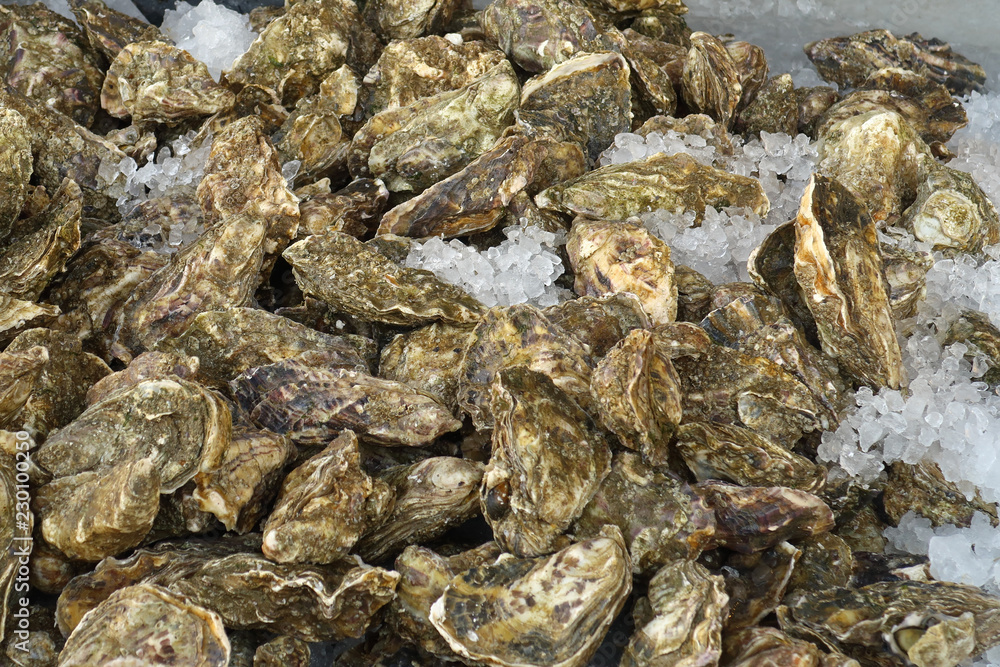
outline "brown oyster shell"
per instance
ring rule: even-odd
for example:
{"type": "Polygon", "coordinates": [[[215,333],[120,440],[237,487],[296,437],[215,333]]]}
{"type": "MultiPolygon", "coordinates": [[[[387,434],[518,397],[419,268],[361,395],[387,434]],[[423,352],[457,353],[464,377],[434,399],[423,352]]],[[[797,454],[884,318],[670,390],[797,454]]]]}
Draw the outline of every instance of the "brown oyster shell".
{"type": "Polygon", "coordinates": [[[187,667],[227,667],[230,657],[230,647],[222,620],[218,614],[160,586],[143,583],[117,590],[81,622],[67,639],[66,645],[59,657],[59,664],[64,667],[83,667],[96,664],[106,664],[110,661],[137,664],[148,662],[166,666],[187,667]]]}
{"type": "Polygon", "coordinates": [[[479,487],[483,474],[483,464],[448,456],[429,458],[411,465],[392,468],[381,476],[380,480],[395,488],[395,503],[380,525],[363,536],[358,543],[356,551],[367,562],[378,562],[412,544],[422,543],[437,538],[449,529],[476,515],[479,510],[479,487]]]}
{"type": "Polygon", "coordinates": [[[552,667],[583,667],[599,646],[600,640],[623,605],[631,588],[631,564],[620,531],[610,527],[603,536],[576,543],[546,558],[528,559],[508,558],[472,569],[455,577],[431,609],[430,620],[453,649],[465,658],[505,667],[517,665],[546,665],[552,667]],[[531,642],[510,642],[511,636],[532,636],[531,642]]]}
{"type": "Polygon", "coordinates": [[[253,662],[253,667],[309,667],[311,660],[311,650],[309,644],[298,638],[282,635],[259,646],[254,653],[253,662]]]}
{"type": "Polygon", "coordinates": [[[310,365],[307,357],[250,369],[230,382],[232,392],[251,421],[260,427],[287,435],[297,442],[308,444],[324,443],[342,430],[352,429],[367,441],[393,446],[419,446],[429,444],[442,435],[459,429],[461,424],[436,398],[402,383],[373,377],[364,372],[310,365]]]}
{"type": "Polygon", "coordinates": [[[473,337],[469,328],[437,323],[433,323],[419,329],[396,336],[391,342],[382,349],[378,375],[385,379],[404,383],[434,396],[457,415],[459,410],[457,395],[462,356],[473,337]]]}
{"type": "Polygon", "coordinates": [[[806,296],[805,300],[815,320],[824,352],[838,360],[842,368],[860,382],[877,387],[898,387],[901,381],[902,359],[889,302],[889,290],[883,269],[874,223],[862,204],[838,181],[817,174],[813,176],[805,191],[795,225],[796,235],[794,273],[806,296]]]}
{"type": "Polygon", "coordinates": [[[401,0],[375,0],[365,4],[365,14],[370,23],[378,28],[380,36],[387,41],[416,38],[428,33],[439,32],[451,23],[453,16],[462,6],[461,0],[420,0],[416,2],[401,0]]]}
{"type": "Polygon", "coordinates": [[[507,307],[499,307],[488,310],[473,331],[473,338],[463,356],[457,394],[460,407],[471,416],[477,428],[492,427],[493,421],[489,393],[495,377],[503,369],[523,365],[548,376],[556,386],[582,405],[590,406],[589,386],[593,365],[589,352],[582,343],[565,330],[552,322],[540,311],[527,303],[507,307]]]}
{"type": "Polygon", "coordinates": [[[357,438],[353,432],[345,431],[321,452],[290,472],[284,481],[273,510],[263,526],[263,554],[280,563],[298,562],[331,563],[345,556],[363,534],[381,523],[393,504],[394,491],[382,481],[372,479],[362,470],[357,438]]]}
{"type": "Polygon", "coordinates": [[[125,369],[103,377],[88,389],[86,395],[86,402],[88,406],[99,402],[117,391],[131,388],[146,380],[154,380],[170,375],[183,379],[191,379],[196,373],[199,366],[198,357],[189,357],[180,354],[157,352],[145,352],[131,361],[125,369]]]}
{"type": "Polygon", "coordinates": [[[796,564],[789,582],[789,591],[793,593],[798,591],[805,592],[821,590],[839,586],[847,586],[852,577],[855,561],[851,548],[844,539],[832,533],[822,533],[797,541],[797,547],[803,552],[796,564]]]}
{"type": "Polygon", "coordinates": [[[577,217],[570,231],[566,250],[575,275],[574,290],[582,296],[600,296],[620,292],[629,292],[636,295],[653,324],[663,324],[674,321],[676,314],[677,290],[673,280],[674,269],[669,246],[640,225],[631,223],[601,222],[577,217]]]}
{"type": "Polygon", "coordinates": [[[588,416],[545,375],[522,365],[498,371],[491,388],[491,408],[495,421],[492,437],[492,455],[483,477],[481,492],[483,513],[499,545],[518,556],[531,557],[550,553],[560,546],[560,537],[580,514],[610,469],[611,454],[607,441],[588,416]]]}
{"type": "Polygon", "coordinates": [[[29,179],[32,174],[32,156],[30,136],[28,126],[23,116],[15,110],[10,108],[0,107],[0,132],[5,138],[0,147],[0,239],[5,239],[17,221],[28,195],[29,179]]]}
{"type": "Polygon", "coordinates": [[[757,179],[739,176],[700,164],[687,154],[681,153],[670,156],[658,153],[638,161],[601,167],[579,177],[551,187],[538,194],[535,199],[539,207],[601,220],[625,220],[629,217],[660,209],[675,211],[694,210],[698,221],[702,219],[705,206],[746,206],[762,217],[769,209],[769,203],[757,179]]]}
{"type": "Polygon", "coordinates": [[[595,404],[599,406],[599,417],[602,424],[618,436],[621,443],[630,449],[641,452],[644,459],[655,465],[667,465],[669,456],[667,447],[682,416],[680,381],[670,359],[671,355],[657,336],[650,331],[639,329],[631,332],[598,363],[591,378],[591,391],[595,404]]]}
{"type": "Polygon", "coordinates": [[[681,2],[671,0],[657,8],[649,8],[642,10],[632,22],[631,29],[652,39],[661,40],[665,43],[682,46],[686,49],[690,46],[690,36],[692,32],[682,16],[688,12],[688,8],[681,2]]]}
{"type": "Polygon", "coordinates": [[[916,511],[930,520],[934,526],[950,525],[969,526],[975,512],[982,512],[997,522],[997,510],[995,504],[985,502],[977,490],[971,500],[954,484],[946,480],[937,464],[926,462],[911,464],[897,461],[887,466],[888,478],[883,495],[883,505],[889,518],[897,524],[908,511],[916,511]]]}
{"type": "Polygon", "coordinates": [[[293,180],[304,182],[313,181],[323,174],[342,169],[345,163],[349,144],[349,136],[345,136],[341,123],[338,102],[320,93],[300,100],[272,138],[283,163],[294,160],[300,163],[298,172],[293,180]]]}
{"type": "Polygon", "coordinates": [[[73,0],[69,3],[77,21],[82,28],[91,47],[105,56],[110,63],[126,45],[136,42],[157,41],[163,42],[168,41],[155,26],[113,9],[100,0],[73,0]]]}
{"type": "Polygon", "coordinates": [[[101,91],[101,105],[111,115],[118,118],[131,117],[134,123],[153,122],[174,124],[183,120],[228,111],[235,103],[235,96],[231,91],[215,82],[206,65],[183,50],[164,42],[133,42],[122,48],[110,66],[101,91]]]}
{"type": "Polygon", "coordinates": [[[793,638],[772,627],[750,627],[727,635],[723,643],[723,663],[732,667],[765,667],[769,665],[794,665],[798,667],[827,667],[827,663],[821,661],[824,654],[812,643],[793,638]]]}
{"type": "Polygon", "coordinates": [[[915,202],[903,212],[903,225],[912,230],[917,239],[933,244],[936,250],[960,251],[974,254],[981,253],[984,247],[1000,242],[1000,218],[993,203],[969,174],[938,164],[927,159],[927,174],[917,190],[915,202]]]}
{"type": "Polygon", "coordinates": [[[651,667],[655,665],[716,664],[721,654],[722,628],[728,600],[722,577],[712,574],[703,566],[693,561],[681,560],[666,565],[655,574],[649,583],[648,602],[651,617],[643,626],[636,629],[624,651],[621,667],[651,667]]]}
{"type": "Polygon", "coordinates": [[[685,101],[695,112],[707,114],[725,127],[730,127],[743,94],[741,71],[721,40],[707,33],[698,31],[690,35],[690,46],[683,70],[683,84],[681,88],[685,101]]]}
{"type": "Polygon", "coordinates": [[[799,124],[799,107],[792,78],[789,74],[783,74],[767,80],[760,89],[754,100],[739,113],[737,127],[748,133],[758,133],[762,131],[773,133],[782,132],[794,137],[798,132],[799,124]]]}
{"type": "Polygon", "coordinates": [[[798,105],[798,131],[815,139],[817,135],[816,126],[826,111],[840,99],[840,95],[834,88],[826,86],[817,86],[806,88],[798,88],[795,92],[798,105]]]}
{"type": "Polygon", "coordinates": [[[458,324],[471,324],[479,319],[483,306],[461,289],[441,281],[428,271],[402,268],[383,255],[350,236],[339,232],[331,232],[323,235],[312,236],[289,247],[282,256],[292,265],[296,281],[305,294],[312,294],[326,302],[338,311],[353,315],[363,320],[412,326],[437,320],[458,324]],[[344,280],[343,276],[351,276],[350,283],[344,280]]]}
{"type": "Polygon", "coordinates": [[[607,354],[609,350],[626,337],[633,329],[645,329],[651,326],[650,319],[643,309],[639,298],[627,291],[599,297],[584,296],[547,307],[542,312],[552,323],[568,331],[572,331],[574,336],[588,347],[594,359],[599,359],[607,354]]]}
{"type": "Polygon", "coordinates": [[[770,548],[750,554],[735,553],[728,557],[722,570],[729,596],[729,613],[725,622],[726,634],[757,625],[781,603],[796,565],[802,552],[787,542],[781,542],[770,548]]]}
{"type": "Polygon", "coordinates": [[[992,385],[996,385],[1000,376],[1000,331],[985,314],[978,311],[964,310],[955,320],[945,333],[944,345],[949,345],[956,342],[963,342],[971,348],[970,352],[977,353],[984,356],[990,368],[984,375],[982,379],[992,385]]]}
{"type": "Polygon", "coordinates": [[[677,559],[696,559],[704,550],[712,547],[715,528],[715,513],[688,485],[672,475],[643,463],[639,455],[629,452],[615,455],[611,470],[572,528],[573,534],[579,537],[596,537],[606,523],[618,526],[625,537],[635,570],[649,573],[677,559]]]}
{"type": "Polygon", "coordinates": [[[726,50],[733,62],[739,74],[741,88],[740,101],[737,109],[744,109],[755,101],[759,93],[768,80],[769,69],[764,50],[760,47],[745,41],[727,41],[725,45],[726,50]]]}
{"type": "Polygon", "coordinates": [[[379,179],[358,178],[336,192],[308,196],[301,199],[299,204],[300,222],[297,234],[302,238],[312,234],[318,234],[334,231],[342,231],[358,238],[364,238],[377,224],[388,202],[389,192],[379,179]]]}

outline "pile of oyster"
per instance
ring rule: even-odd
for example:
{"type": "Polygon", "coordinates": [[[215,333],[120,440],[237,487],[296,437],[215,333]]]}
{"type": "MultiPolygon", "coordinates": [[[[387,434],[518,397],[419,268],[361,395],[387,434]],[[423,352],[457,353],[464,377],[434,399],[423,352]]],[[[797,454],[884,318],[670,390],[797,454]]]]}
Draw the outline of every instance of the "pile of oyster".
{"type": "MultiPolygon", "coordinates": [[[[895,323],[914,314],[932,257],[879,242],[878,230],[900,227],[944,253],[979,253],[1000,239],[997,211],[970,176],[948,167],[947,141],[967,120],[957,96],[982,87],[986,74],[943,42],[877,30],[805,46],[821,75],[842,87],[795,88],[788,74],[771,75],[760,47],[688,29],[681,0],[496,0],[481,12],[458,0],[293,0],[250,16],[261,36],[217,83],[201,63],[152,27],[91,0],[71,0],[77,25],[41,5],[0,5],[0,137],[0,479],[4,658],[15,665],[307,665],[322,641],[337,665],[847,665],[954,667],[1000,642],[1000,599],[969,586],[932,580],[925,558],[886,555],[882,531],[914,507],[936,524],[967,525],[976,510],[996,518],[996,507],[961,494],[932,463],[896,463],[870,488],[830,474],[815,458],[821,433],[836,427],[857,386],[898,388],[905,383],[895,323]],[[760,182],[676,154],[596,167],[618,132],[699,134],[722,154],[761,130],[820,139],[820,161],[795,218],[778,227],[749,259],[752,282],[717,285],[671,259],[671,248],[636,221],[641,212],[739,206],[764,216],[770,206],[760,182]],[[565,284],[577,297],[544,309],[526,304],[489,308],[461,289],[404,264],[412,239],[461,237],[482,250],[501,241],[498,229],[519,223],[567,233],[565,284]],[[132,158],[140,164],[182,134],[211,149],[201,181],[120,210],[127,175],[108,168],[132,158]],[[15,451],[29,433],[32,533],[30,638],[15,635],[15,451]],[[195,223],[201,234],[174,254],[156,252],[157,236],[195,223]],[[301,166],[292,182],[281,167],[294,160],[301,166]]],[[[946,335],[968,342],[1000,369],[1000,330],[971,311],[946,335]]]]}

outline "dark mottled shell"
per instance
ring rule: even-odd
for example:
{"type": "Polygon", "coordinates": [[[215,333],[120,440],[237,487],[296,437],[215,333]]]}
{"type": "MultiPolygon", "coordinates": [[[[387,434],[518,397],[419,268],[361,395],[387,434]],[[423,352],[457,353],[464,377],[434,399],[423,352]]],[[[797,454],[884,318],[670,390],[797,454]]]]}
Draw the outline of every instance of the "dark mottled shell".
{"type": "MultiPolygon", "coordinates": [[[[710,34],[698,31],[691,34],[690,39],[691,45],[684,65],[682,90],[685,101],[696,112],[707,114],[725,127],[730,127],[743,94],[742,73],[722,41],[710,34]]],[[[764,68],[766,74],[766,62],[764,68]]]]}
{"type": "Polygon", "coordinates": [[[638,297],[628,292],[622,292],[600,297],[584,296],[545,308],[542,312],[550,321],[568,331],[588,347],[594,359],[600,359],[615,345],[622,340],[634,329],[645,329],[651,326],[649,318],[643,309],[638,297]]]}
{"type": "Polygon", "coordinates": [[[783,74],[767,80],[760,89],[753,102],[747,105],[739,114],[736,127],[748,133],[758,133],[762,131],[773,133],[784,133],[794,137],[798,132],[799,124],[799,107],[792,78],[789,74],[783,74]]]}
{"type": "Polygon", "coordinates": [[[157,27],[106,6],[101,0],[71,0],[70,4],[77,21],[83,29],[91,47],[105,56],[109,61],[113,61],[120,51],[127,45],[136,42],[153,41],[168,42],[157,27]]]}
{"type": "Polygon", "coordinates": [[[386,379],[404,383],[433,395],[457,414],[459,409],[457,399],[458,384],[461,368],[461,360],[472,339],[472,329],[439,323],[433,323],[414,331],[399,335],[382,349],[378,375],[386,379]]]}
{"type": "Polygon", "coordinates": [[[757,625],[781,603],[796,565],[802,552],[787,542],[780,542],[774,546],[751,554],[735,553],[728,557],[722,570],[729,596],[729,614],[725,622],[726,634],[757,625]]]}
{"type": "Polygon", "coordinates": [[[926,462],[911,464],[897,461],[888,466],[888,477],[883,496],[883,504],[887,515],[897,524],[907,512],[914,511],[931,520],[934,526],[950,525],[969,526],[975,512],[983,512],[997,521],[996,504],[985,502],[977,491],[971,500],[953,483],[946,480],[937,464],[926,462]]]}
{"type": "Polygon", "coordinates": [[[29,179],[32,174],[32,156],[30,136],[28,126],[23,116],[13,109],[0,106],[0,132],[5,138],[0,147],[0,239],[5,239],[20,215],[28,195],[29,179]]]}

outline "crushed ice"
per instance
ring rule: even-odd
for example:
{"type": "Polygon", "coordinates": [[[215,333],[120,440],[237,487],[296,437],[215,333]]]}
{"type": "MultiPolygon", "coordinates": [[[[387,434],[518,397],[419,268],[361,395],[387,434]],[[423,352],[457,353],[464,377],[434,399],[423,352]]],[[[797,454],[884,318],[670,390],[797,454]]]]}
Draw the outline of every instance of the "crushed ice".
{"type": "Polygon", "coordinates": [[[205,63],[212,76],[218,80],[223,70],[229,70],[236,59],[244,54],[258,36],[251,28],[248,16],[208,0],[204,0],[196,6],[180,0],[174,9],[166,9],[160,30],[175,42],[178,47],[187,51],[195,58],[205,63]]]}

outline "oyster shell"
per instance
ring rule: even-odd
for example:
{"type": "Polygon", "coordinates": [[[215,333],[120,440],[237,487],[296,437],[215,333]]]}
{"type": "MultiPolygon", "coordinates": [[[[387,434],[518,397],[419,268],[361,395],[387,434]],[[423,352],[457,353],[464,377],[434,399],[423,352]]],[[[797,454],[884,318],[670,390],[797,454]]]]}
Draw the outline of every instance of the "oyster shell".
{"type": "Polygon", "coordinates": [[[690,37],[692,33],[682,15],[687,13],[688,9],[682,2],[671,2],[669,6],[662,5],[658,8],[649,8],[642,10],[632,22],[631,29],[652,39],[659,40],[672,45],[678,45],[687,49],[690,45],[690,37]]]}
{"type": "Polygon", "coordinates": [[[783,541],[799,539],[831,530],[835,526],[831,509],[819,498],[807,492],[783,487],[745,487],[710,481],[699,483],[693,487],[714,510],[716,521],[715,539],[718,544],[740,553],[748,554],[767,549],[783,541]]]}
{"type": "Polygon", "coordinates": [[[453,16],[462,4],[459,0],[422,0],[415,2],[396,0],[373,0],[365,5],[365,14],[371,24],[378,27],[380,36],[387,41],[416,38],[427,33],[440,32],[451,23],[453,16]]]}
{"type": "Polygon", "coordinates": [[[86,38],[75,24],[42,4],[29,5],[7,4],[0,6],[0,43],[4,47],[0,52],[0,73],[7,84],[21,93],[64,114],[84,127],[92,126],[98,107],[98,100],[103,76],[99,56],[92,52],[86,38]]]}
{"type": "Polygon", "coordinates": [[[446,456],[429,458],[411,465],[391,468],[379,479],[395,488],[395,503],[380,525],[360,538],[356,551],[367,562],[377,562],[411,544],[421,543],[438,537],[450,528],[476,515],[479,509],[479,487],[483,474],[482,463],[446,456]]]}
{"type": "Polygon", "coordinates": [[[622,607],[631,589],[631,563],[620,532],[610,527],[604,535],[572,545],[548,557],[534,559],[502,558],[495,564],[476,567],[455,577],[431,608],[430,620],[454,651],[465,658],[503,667],[518,665],[545,665],[551,667],[580,667],[587,664],[614,618],[622,607]],[[511,642],[510,636],[529,637],[531,641],[511,642]]]}
{"type": "Polygon", "coordinates": [[[726,128],[730,127],[743,94],[742,77],[740,70],[722,41],[710,34],[698,31],[690,34],[690,46],[683,70],[683,83],[681,89],[685,101],[695,112],[707,114],[726,128]]]}
{"type": "Polygon", "coordinates": [[[851,548],[844,539],[832,533],[822,533],[798,541],[797,546],[802,552],[795,566],[788,584],[790,593],[817,591],[835,587],[843,587],[848,585],[852,577],[855,561],[851,548]]]}
{"type": "Polygon", "coordinates": [[[621,443],[629,448],[642,453],[644,459],[655,465],[667,465],[669,456],[667,447],[682,416],[680,381],[670,359],[671,355],[657,336],[650,331],[639,329],[631,331],[626,338],[609,351],[596,367],[591,378],[591,391],[602,424],[618,436],[621,443]]]}
{"type": "MultiPolygon", "coordinates": [[[[988,316],[978,311],[964,310],[955,320],[945,333],[945,345],[962,342],[970,346],[972,352],[984,356],[986,361],[990,368],[983,376],[982,380],[996,386],[1000,377],[1000,333],[1000,329],[993,325],[988,316]]],[[[971,355],[967,354],[966,359],[971,355]]]]}
{"type": "Polygon", "coordinates": [[[253,659],[253,667],[308,667],[311,663],[311,652],[309,644],[300,639],[286,635],[282,635],[263,644],[256,649],[253,659]]]}
{"type": "Polygon", "coordinates": [[[834,667],[822,661],[823,653],[812,643],[793,638],[772,627],[752,627],[728,634],[723,642],[723,664],[732,667],[766,667],[772,665],[793,665],[797,667],[834,667]]]}
{"type": "Polygon", "coordinates": [[[677,97],[673,77],[679,65],[682,70],[686,49],[650,38],[629,28],[621,33],[629,48],[623,49],[631,71],[631,82],[637,96],[632,103],[635,118],[645,118],[659,114],[674,114],[677,106],[677,97]]]}
{"type": "Polygon", "coordinates": [[[473,338],[462,359],[457,396],[460,407],[469,414],[478,429],[493,427],[494,418],[490,406],[490,388],[497,374],[503,369],[522,365],[548,376],[556,386],[582,406],[591,406],[589,387],[594,362],[585,346],[565,330],[551,322],[541,311],[525,303],[513,306],[493,308],[487,311],[473,332],[473,338]]]}
{"type": "Polygon", "coordinates": [[[270,22],[247,51],[234,62],[232,70],[226,73],[228,82],[240,86],[256,85],[273,89],[285,105],[291,107],[300,98],[315,94],[326,77],[346,63],[356,71],[365,72],[376,62],[381,51],[380,41],[363,20],[354,2],[350,0],[299,0],[290,4],[284,14],[270,22]]]}
{"type": "Polygon", "coordinates": [[[303,238],[312,234],[319,234],[335,231],[341,231],[362,239],[376,226],[387,204],[389,193],[382,182],[378,179],[358,178],[338,191],[328,194],[318,194],[302,198],[299,205],[300,217],[298,236],[303,238]]]}
{"type": "Polygon", "coordinates": [[[69,4],[77,21],[82,28],[92,49],[104,55],[110,63],[126,45],[136,42],[157,41],[164,42],[168,41],[155,26],[110,8],[101,0],[71,0],[69,4]]]}
{"type": "Polygon", "coordinates": [[[760,183],[754,178],[740,176],[700,164],[687,154],[681,153],[669,156],[662,152],[637,161],[604,166],[573,179],[546,189],[534,198],[540,208],[602,220],[625,220],[632,216],[659,209],[678,212],[692,210],[696,212],[696,220],[701,220],[705,207],[746,206],[763,217],[769,209],[769,203],[760,183]]]}
{"type": "Polygon", "coordinates": [[[981,253],[984,247],[1000,242],[1000,218],[994,205],[969,174],[938,164],[927,159],[924,164],[933,165],[926,169],[927,175],[916,191],[916,200],[903,213],[903,224],[912,230],[917,239],[933,244],[936,250],[956,250],[974,254],[981,253]]]}
{"type": "Polygon", "coordinates": [[[796,237],[795,220],[777,226],[752,252],[747,263],[748,273],[755,284],[766,292],[775,295],[782,301],[787,315],[797,329],[803,331],[808,339],[816,340],[816,324],[806,301],[806,296],[794,273],[795,249],[796,237]]]}
{"type": "Polygon", "coordinates": [[[206,65],[183,50],[164,42],[133,42],[123,47],[109,67],[101,92],[101,106],[111,115],[118,118],[131,117],[134,123],[152,122],[175,124],[184,120],[226,111],[235,104],[236,98],[231,91],[215,82],[206,65]]]}
{"type": "Polygon", "coordinates": [[[321,93],[298,101],[295,107],[272,137],[282,163],[293,161],[299,162],[299,172],[291,179],[303,182],[314,181],[321,175],[342,170],[345,165],[349,143],[349,136],[345,136],[340,120],[339,105],[336,99],[331,99],[321,93]]]}
{"type": "Polygon", "coordinates": [[[717,664],[721,654],[722,628],[728,600],[722,577],[711,574],[704,566],[689,560],[682,560],[666,565],[654,575],[649,584],[648,603],[652,617],[631,636],[622,658],[621,667],[631,667],[662,665],[717,664]]]}
{"type": "Polygon", "coordinates": [[[323,235],[310,237],[289,247],[283,255],[292,266],[296,280],[303,292],[315,295],[339,311],[369,321],[412,326],[439,320],[457,324],[467,324],[479,320],[483,305],[459,288],[440,281],[431,272],[399,267],[386,257],[346,234],[331,232],[323,235]]]}
{"type": "Polygon", "coordinates": [[[707,145],[714,147],[720,155],[732,155],[734,151],[733,140],[726,127],[704,114],[696,114],[692,113],[680,118],[676,118],[669,116],[654,116],[643,123],[635,132],[641,136],[646,137],[651,133],[656,132],[664,134],[671,130],[681,134],[694,134],[704,139],[707,145]]]}
{"type": "Polygon", "coordinates": [[[885,276],[874,224],[864,207],[848,190],[835,180],[818,174],[813,176],[806,188],[795,224],[796,235],[794,273],[807,298],[806,302],[815,319],[824,352],[838,360],[842,368],[860,382],[877,387],[900,387],[902,359],[889,302],[889,288],[885,276]]]}
{"type": "Polygon", "coordinates": [[[817,86],[806,88],[798,88],[795,92],[799,110],[798,123],[798,131],[815,139],[817,135],[816,127],[820,119],[832,105],[840,99],[840,95],[834,88],[826,86],[817,86]]]}
{"type": "Polygon", "coordinates": [[[732,425],[695,422],[679,426],[675,447],[698,480],[719,479],[749,486],[783,485],[815,493],[822,489],[826,481],[826,469],[803,456],[793,453],[751,430],[732,425]]]}
{"type": "Polygon", "coordinates": [[[574,289],[579,295],[598,296],[620,292],[629,292],[636,295],[653,324],[665,324],[673,321],[676,317],[677,289],[673,279],[674,269],[669,246],[640,225],[630,223],[602,222],[577,218],[571,228],[566,248],[570,263],[575,274],[574,289]]]}
{"type": "Polygon", "coordinates": [[[143,583],[117,590],[81,622],[67,639],[65,647],[59,657],[59,667],[77,667],[114,662],[137,664],[145,662],[178,667],[224,667],[229,664],[230,646],[222,620],[217,614],[160,586],[143,583]]]}
{"type": "Polygon", "coordinates": [[[552,323],[568,331],[572,331],[574,336],[588,347],[594,359],[599,359],[607,354],[610,349],[622,340],[634,329],[645,329],[651,326],[649,318],[643,309],[638,297],[628,292],[621,292],[605,296],[597,297],[584,296],[547,307],[542,312],[552,323]]]}
{"type": "Polygon", "coordinates": [[[17,221],[28,195],[29,179],[32,174],[32,154],[29,129],[24,117],[14,109],[0,107],[0,132],[6,138],[0,146],[0,239],[6,238],[17,221]]]}
{"type": "Polygon", "coordinates": [[[131,388],[146,380],[153,380],[172,375],[182,379],[191,379],[196,373],[199,366],[198,358],[179,354],[158,352],[145,352],[137,357],[124,369],[101,378],[88,389],[86,395],[86,402],[88,406],[101,401],[117,391],[131,388]]]}
{"type": "Polygon", "coordinates": [[[726,51],[730,56],[740,76],[741,93],[738,109],[743,109],[755,101],[761,89],[767,83],[769,69],[764,50],[760,47],[745,41],[728,41],[725,45],[726,51]]]}
{"type": "Polygon", "coordinates": [[[729,597],[729,613],[725,621],[726,634],[756,625],[774,610],[784,597],[790,578],[802,552],[787,542],[780,542],[771,548],[750,554],[735,553],[728,557],[722,571],[729,597]]]}
{"type": "Polygon", "coordinates": [[[230,382],[230,388],[250,420],[260,427],[287,435],[297,442],[309,444],[324,443],[342,430],[352,429],[365,440],[386,445],[417,446],[429,444],[442,435],[459,429],[461,424],[436,398],[402,383],[374,377],[362,372],[313,366],[300,359],[292,359],[266,366],[250,369],[230,382]]]}
{"type": "Polygon", "coordinates": [[[678,559],[694,560],[714,544],[715,518],[713,510],[686,484],[673,475],[643,463],[639,455],[629,452],[623,452],[615,455],[610,472],[573,526],[572,533],[579,537],[596,537],[606,524],[618,526],[625,537],[635,570],[648,573],[678,559]]]}
{"type": "Polygon", "coordinates": [[[496,541],[506,550],[523,557],[539,556],[559,549],[561,536],[579,516],[610,469],[611,454],[607,441],[586,413],[582,410],[545,375],[523,365],[499,370],[491,386],[491,409],[495,422],[492,438],[492,455],[483,477],[481,492],[483,514],[493,530],[496,541]]]}
{"type": "Polygon", "coordinates": [[[29,398],[49,358],[47,348],[37,345],[20,352],[8,350],[0,353],[0,384],[3,388],[0,392],[0,426],[7,428],[14,426],[21,428],[22,424],[17,419],[29,398]]]}
{"type": "Polygon", "coordinates": [[[782,132],[794,137],[798,133],[799,123],[799,105],[791,75],[783,74],[767,80],[760,88],[754,100],[740,112],[737,121],[737,127],[748,133],[758,133],[762,131],[774,133],[782,132]]]}
{"type": "Polygon", "coordinates": [[[353,432],[345,431],[321,452],[290,472],[284,481],[273,510],[263,526],[263,554],[280,563],[298,562],[331,563],[345,556],[362,535],[382,523],[393,504],[394,491],[381,480],[373,480],[361,469],[357,438],[353,432]]]}
{"type": "Polygon", "coordinates": [[[916,510],[924,517],[930,519],[934,526],[950,525],[969,526],[975,512],[982,512],[997,521],[996,504],[985,502],[977,490],[971,499],[961,492],[956,485],[946,480],[938,465],[928,462],[913,464],[896,461],[888,466],[888,478],[883,495],[883,505],[889,518],[897,524],[908,511],[916,510]]]}
{"type": "Polygon", "coordinates": [[[436,397],[441,403],[449,407],[457,415],[459,411],[457,395],[462,356],[472,339],[471,329],[440,323],[433,323],[414,331],[396,336],[391,342],[382,349],[378,375],[385,379],[404,383],[436,397]]]}

